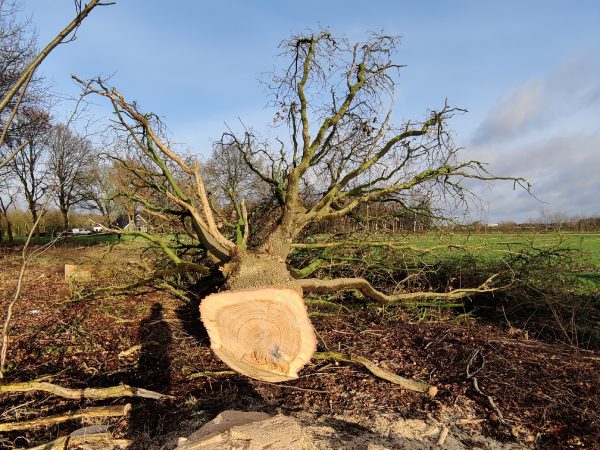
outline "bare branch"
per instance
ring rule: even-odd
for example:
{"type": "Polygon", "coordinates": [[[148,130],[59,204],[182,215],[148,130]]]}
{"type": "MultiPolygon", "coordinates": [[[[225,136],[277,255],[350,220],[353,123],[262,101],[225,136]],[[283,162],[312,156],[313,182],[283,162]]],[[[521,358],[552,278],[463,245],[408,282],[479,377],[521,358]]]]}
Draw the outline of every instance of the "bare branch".
{"type": "Polygon", "coordinates": [[[19,91],[28,81],[31,77],[33,73],[37,68],[50,53],[53,49],[66,39],[80,24],[96,6],[109,5],[113,3],[102,3],[98,0],[91,0],[77,15],[37,56],[28,66],[14,85],[0,101],[0,111],[3,111],[11,100],[16,96],[19,91]]]}
{"type": "Polygon", "coordinates": [[[498,287],[490,287],[490,284],[498,274],[494,274],[478,287],[472,288],[457,289],[453,291],[443,293],[431,292],[417,292],[403,293],[387,295],[376,289],[364,278],[343,278],[328,280],[324,280],[313,278],[296,280],[296,285],[304,290],[304,292],[315,293],[325,293],[356,289],[368,298],[383,304],[391,304],[399,302],[405,302],[429,300],[455,300],[460,299],[481,293],[493,292],[499,289],[498,287]]]}

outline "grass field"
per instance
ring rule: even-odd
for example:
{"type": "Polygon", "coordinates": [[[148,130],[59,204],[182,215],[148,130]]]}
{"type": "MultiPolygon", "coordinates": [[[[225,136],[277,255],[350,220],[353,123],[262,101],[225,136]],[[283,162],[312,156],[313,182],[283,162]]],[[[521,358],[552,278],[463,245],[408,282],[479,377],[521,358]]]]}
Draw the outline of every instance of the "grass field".
{"type": "MultiPolygon", "coordinates": [[[[600,271],[600,234],[584,233],[539,233],[535,234],[527,233],[498,233],[476,234],[450,233],[427,233],[423,234],[393,235],[373,235],[369,240],[377,241],[390,240],[403,243],[424,249],[448,246],[464,247],[484,258],[493,258],[507,251],[517,251],[527,245],[533,245],[539,248],[558,246],[580,252],[580,265],[592,271],[600,271]]],[[[65,236],[57,239],[47,236],[33,239],[32,244],[46,244],[56,239],[56,244],[89,245],[118,242],[121,238],[115,234],[99,234],[97,235],[65,236]]],[[[15,237],[15,245],[22,245],[27,237],[15,237]]],[[[133,239],[129,236],[121,236],[122,240],[133,239]]],[[[0,245],[9,245],[4,240],[0,245]]],[[[437,248],[438,253],[443,248],[437,248]]]]}
{"type": "Polygon", "coordinates": [[[552,233],[548,234],[510,233],[490,233],[488,234],[431,234],[409,235],[404,239],[406,242],[416,246],[428,248],[444,245],[454,245],[459,247],[463,246],[484,258],[492,258],[497,257],[503,253],[509,251],[517,252],[524,247],[532,245],[539,248],[557,247],[567,249],[571,249],[580,253],[580,265],[591,270],[596,269],[600,272],[600,234],[590,234],[568,233],[560,234],[552,233]]]}
{"type": "MultiPolygon", "coordinates": [[[[482,234],[447,233],[435,233],[396,235],[370,235],[366,240],[363,235],[361,240],[378,241],[386,241],[391,240],[400,244],[422,249],[434,249],[434,254],[430,258],[458,257],[466,251],[481,261],[497,262],[508,254],[521,251],[526,248],[548,249],[553,248],[573,250],[578,269],[576,274],[581,281],[581,287],[583,291],[600,289],[600,234],[584,233],[501,233],[493,232],[482,234]]],[[[62,245],[85,246],[89,245],[117,243],[120,236],[115,234],[99,234],[97,235],[71,236],[60,237],[55,241],[56,245],[62,245]]],[[[33,244],[46,244],[52,241],[53,237],[42,237],[33,240],[33,244]]],[[[19,237],[15,239],[17,245],[24,243],[26,237],[19,237]]],[[[139,239],[128,236],[122,236],[120,240],[139,239]]],[[[318,236],[314,240],[318,241],[322,238],[318,236]]]]}
{"type": "MultiPolygon", "coordinates": [[[[119,235],[115,234],[92,234],[88,235],[67,235],[59,237],[45,236],[35,238],[32,238],[31,245],[44,245],[54,241],[58,245],[62,244],[73,245],[92,245],[104,243],[111,243],[119,241],[119,235]]],[[[10,243],[6,241],[0,242],[0,245],[23,245],[28,237],[25,236],[14,237],[14,243],[10,243]]],[[[122,240],[133,239],[129,236],[121,236],[122,240]]]]}
{"type": "MultiPolygon", "coordinates": [[[[558,266],[576,276],[577,282],[568,288],[584,294],[600,292],[600,234],[582,233],[506,233],[492,232],[483,234],[447,233],[432,233],[399,235],[379,234],[359,235],[341,238],[360,244],[358,248],[366,248],[365,241],[376,242],[393,241],[397,246],[398,262],[417,267],[422,263],[456,262],[458,266],[465,263],[460,260],[466,257],[476,260],[479,266],[494,265],[505,262],[509,264],[521,255],[532,255],[547,252],[563,253],[565,265],[558,266]]],[[[385,255],[390,255],[384,246],[354,255],[372,262],[382,258],[390,262],[385,255]]],[[[328,240],[326,236],[309,236],[308,241],[317,243],[328,240]]]]}

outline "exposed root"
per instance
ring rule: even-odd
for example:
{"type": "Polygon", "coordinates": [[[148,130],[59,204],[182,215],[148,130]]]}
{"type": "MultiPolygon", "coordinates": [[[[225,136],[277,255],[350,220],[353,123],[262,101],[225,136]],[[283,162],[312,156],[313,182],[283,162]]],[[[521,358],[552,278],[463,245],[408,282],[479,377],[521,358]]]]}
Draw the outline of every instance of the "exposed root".
{"type": "Polygon", "coordinates": [[[126,416],[131,409],[131,404],[97,407],[92,407],[84,409],[74,413],[72,412],[64,414],[41,418],[18,422],[12,422],[0,423],[0,432],[29,429],[34,428],[62,423],[72,420],[107,417],[117,417],[126,416]]]}
{"type": "Polygon", "coordinates": [[[355,289],[366,297],[383,304],[392,304],[398,302],[432,300],[440,300],[438,299],[452,300],[461,299],[474,294],[497,291],[500,288],[490,287],[490,284],[498,274],[494,274],[478,287],[472,288],[457,289],[452,291],[443,293],[433,292],[418,292],[404,293],[388,295],[376,289],[364,278],[341,278],[330,280],[323,280],[315,278],[295,280],[296,285],[302,289],[304,293],[327,293],[355,289]]]}
{"type": "Polygon", "coordinates": [[[0,393],[15,392],[21,392],[44,391],[62,397],[72,399],[104,399],[126,397],[135,397],[159,400],[167,399],[173,397],[153,391],[141,388],[137,388],[126,385],[121,385],[104,388],[95,388],[73,389],[67,388],[47,382],[30,381],[3,385],[0,385],[0,393]]]}
{"type": "Polygon", "coordinates": [[[437,394],[438,390],[436,387],[424,382],[414,380],[403,377],[381,368],[371,361],[365,358],[355,355],[348,355],[332,352],[316,352],[313,356],[314,359],[321,360],[334,359],[332,360],[352,363],[362,365],[374,375],[379,378],[383,379],[398,385],[407,390],[423,393],[427,393],[432,399],[437,394]]]}

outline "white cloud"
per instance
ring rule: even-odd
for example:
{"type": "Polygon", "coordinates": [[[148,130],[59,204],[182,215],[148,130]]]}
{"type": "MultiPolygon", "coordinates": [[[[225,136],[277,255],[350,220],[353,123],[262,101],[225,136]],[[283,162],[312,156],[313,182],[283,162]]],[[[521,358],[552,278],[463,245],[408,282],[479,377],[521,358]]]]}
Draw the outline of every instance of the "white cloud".
{"type": "Polygon", "coordinates": [[[492,107],[475,132],[472,138],[472,144],[479,145],[491,142],[504,142],[516,139],[527,138],[551,126],[563,127],[570,126],[573,121],[588,126],[598,124],[584,113],[589,109],[597,109],[600,105],[600,59],[594,55],[574,55],[562,61],[551,73],[544,77],[529,80],[504,95],[496,105],[492,107]]]}
{"type": "Polygon", "coordinates": [[[494,106],[475,133],[474,142],[479,143],[499,137],[506,138],[516,136],[538,119],[543,101],[543,86],[541,82],[537,81],[530,81],[523,86],[505,95],[496,106],[494,106]]]}
{"type": "Polygon", "coordinates": [[[567,59],[560,64],[547,76],[536,81],[529,81],[505,95],[489,112],[473,135],[472,145],[463,156],[489,163],[488,169],[494,174],[526,177],[533,185],[533,192],[542,202],[535,199],[524,192],[514,192],[510,183],[495,182],[491,187],[473,186],[474,190],[489,203],[488,219],[492,221],[511,220],[523,221],[539,215],[541,210],[563,212],[570,215],[591,214],[600,214],[600,123],[597,119],[600,115],[600,79],[597,75],[600,64],[598,57],[578,55],[567,59]]]}

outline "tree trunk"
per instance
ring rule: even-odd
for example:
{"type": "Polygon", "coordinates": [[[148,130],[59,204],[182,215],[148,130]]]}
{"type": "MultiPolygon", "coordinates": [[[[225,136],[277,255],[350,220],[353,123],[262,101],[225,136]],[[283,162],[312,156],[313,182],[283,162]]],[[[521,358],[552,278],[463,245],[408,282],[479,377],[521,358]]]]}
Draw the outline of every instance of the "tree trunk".
{"type": "Polygon", "coordinates": [[[105,222],[105,226],[107,227],[111,227],[112,225],[112,223],[110,215],[108,212],[103,212],[102,214],[105,222]]]}
{"type": "Polygon", "coordinates": [[[64,230],[69,230],[69,225],[68,209],[61,208],[61,214],[62,214],[64,230]]]}
{"type": "Polygon", "coordinates": [[[226,288],[232,290],[244,290],[255,289],[273,286],[295,289],[301,294],[301,290],[295,287],[294,281],[287,268],[286,263],[286,257],[270,253],[240,251],[242,250],[237,249],[237,253],[233,255],[230,262],[225,265],[224,270],[224,274],[226,278],[226,288]]]}
{"type": "Polygon", "coordinates": [[[11,243],[15,242],[14,241],[14,237],[13,233],[12,224],[10,220],[6,216],[6,225],[8,240],[11,243]]]}
{"type": "Polygon", "coordinates": [[[314,331],[301,296],[296,290],[272,287],[252,290],[234,290],[210,295],[201,302],[200,310],[202,319],[211,340],[211,348],[218,357],[230,367],[238,372],[255,379],[272,382],[279,382],[298,378],[298,371],[310,360],[316,349],[316,340],[314,331]]]}
{"type": "Polygon", "coordinates": [[[286,267],[285,258],[267,253],[238,251],[223,269],[226,279],[226,291],[208,296],[201,302],[200,309],[202,319],[211,340],[211,347],[217,356],[231,368],[249,377],[265,381],[278,382],[297,378],[298,371],[309,361],[316,349],[315,333],[302,298],[302,290],[295,283],[286,267]]]}
{"type": "Polygon", "coordinates": [[[39,237],[38,224],[38,214],[37,210],[34,206],[30,206],[30,209],[32,217],[33,224],[32,225],[35,229],[33,230],[33,234],[35,237],[39,237]]]}

